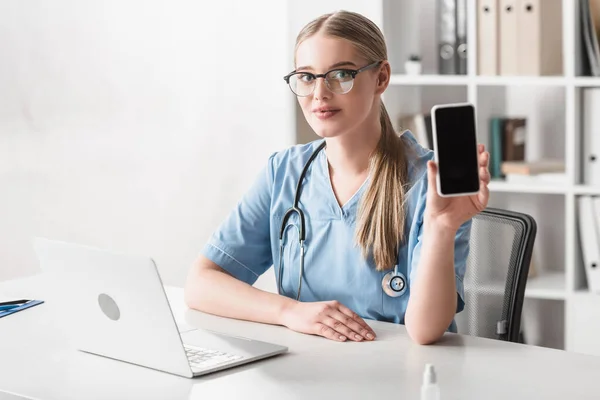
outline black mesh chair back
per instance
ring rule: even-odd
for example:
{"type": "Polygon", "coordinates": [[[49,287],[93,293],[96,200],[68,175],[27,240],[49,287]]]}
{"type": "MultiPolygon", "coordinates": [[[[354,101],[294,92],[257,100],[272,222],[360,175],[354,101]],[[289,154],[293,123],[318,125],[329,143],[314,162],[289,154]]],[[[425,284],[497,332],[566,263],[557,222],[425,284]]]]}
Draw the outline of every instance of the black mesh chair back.
{"type": "Polygon", "coordinates": [[[465,295],[465,309],[456,316],[458,333],[519,343],[520,326],[524,295],[537,228],[535,221],[531,216],[522,213],[492,208],[488,208],[473,218],[469,247],[469,254],[464,281],[465,295]]]}

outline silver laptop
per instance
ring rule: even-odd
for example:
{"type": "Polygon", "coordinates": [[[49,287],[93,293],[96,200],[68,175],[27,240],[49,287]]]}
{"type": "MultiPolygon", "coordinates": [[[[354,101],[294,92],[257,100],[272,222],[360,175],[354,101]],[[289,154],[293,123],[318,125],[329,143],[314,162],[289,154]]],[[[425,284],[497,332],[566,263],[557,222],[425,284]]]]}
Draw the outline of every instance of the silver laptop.
{"type": "Polygon", "coordinates": [[[47,275],[52,294],[47,303],[57,309],[76,348],[82,351],[186,377],[195,377],[287,352],[288,348],[280,345],[199,329],[194,329],[180,333],[174,318],[161,280],[154,262],[151,258],[114,253],[90,247],[40,238],[35,238],[34,245],[43,272],[47,275]]]}

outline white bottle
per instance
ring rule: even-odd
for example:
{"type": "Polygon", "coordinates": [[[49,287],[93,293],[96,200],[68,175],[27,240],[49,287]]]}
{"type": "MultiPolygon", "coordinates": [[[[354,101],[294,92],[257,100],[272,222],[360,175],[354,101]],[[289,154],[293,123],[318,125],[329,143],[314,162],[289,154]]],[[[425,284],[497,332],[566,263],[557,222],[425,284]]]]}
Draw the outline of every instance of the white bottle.
{"type": "Polygon", "coordinates": [[[440,391],[435,370],[433,364],[427,364],[423,376],[423,381],[421,389],[421,400],[440,400],[440,391]]]}

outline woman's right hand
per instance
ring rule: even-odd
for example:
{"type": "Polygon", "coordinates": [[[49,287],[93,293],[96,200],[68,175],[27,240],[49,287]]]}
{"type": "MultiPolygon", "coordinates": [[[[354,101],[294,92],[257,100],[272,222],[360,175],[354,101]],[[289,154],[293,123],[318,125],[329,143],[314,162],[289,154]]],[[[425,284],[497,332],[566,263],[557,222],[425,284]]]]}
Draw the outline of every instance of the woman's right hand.
{"type": "Polygon", "coordinates": [[[370,341],[375,339],[375,333],[367,323],[355,313],[338,301],[328,301],[324,302],[295,302],[286,307],[282,314],[281,321],[283,325],[297,332],[322,336],[332,340],[343,342],[347,340],[358,341],[370,341]]]}

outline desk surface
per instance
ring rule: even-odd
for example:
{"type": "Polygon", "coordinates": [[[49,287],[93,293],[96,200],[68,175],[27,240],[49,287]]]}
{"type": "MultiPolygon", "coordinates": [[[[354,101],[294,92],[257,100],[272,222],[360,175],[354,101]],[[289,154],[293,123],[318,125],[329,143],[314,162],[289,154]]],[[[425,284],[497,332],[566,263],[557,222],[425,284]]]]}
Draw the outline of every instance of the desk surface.
{"type": "MultiPolygon", "coordinates": [[[[41,399],[288,399],[328,398],[353,399],[387,398],[419,399],[423,368],[427,362],[436,365],[443,400],[456,399],[467,400],[596,399],[600,398],[600,358],[557,350],[528,346],[448,333],[439,344],[422,347],[411,342],[403,326],[368,320],[378,335],[377,341],[358,343],[350,342],[340,343],[314,336],[300,334],[281,327],[220,318],[187,309],[184,303],[182,289],[168,287],[167,291],[176,319],[182,328],[198,327],[275,342],[289,347],[289,353],[202,377],[188,379],[72,350],[54,327],[45,304],[0,319],[0,391],[41,399]]],[[[40,276],[0,283],[0,297],[7,296],[42,298],[46,289],[40,276]]]]}

